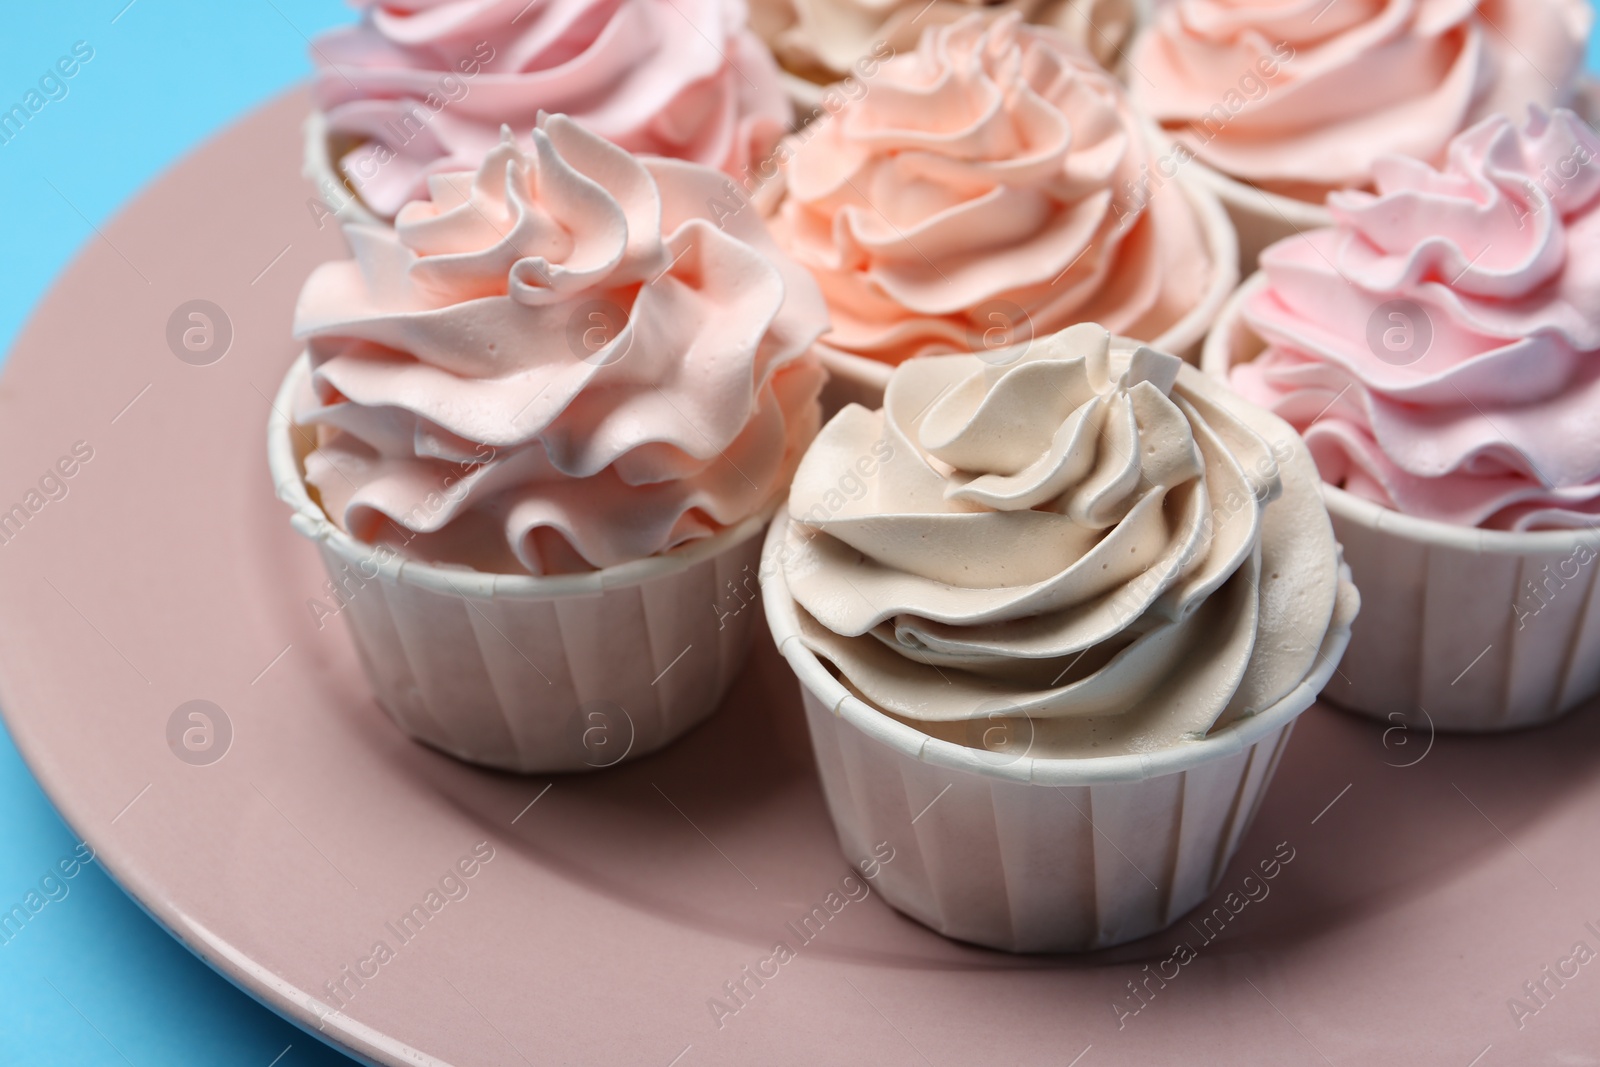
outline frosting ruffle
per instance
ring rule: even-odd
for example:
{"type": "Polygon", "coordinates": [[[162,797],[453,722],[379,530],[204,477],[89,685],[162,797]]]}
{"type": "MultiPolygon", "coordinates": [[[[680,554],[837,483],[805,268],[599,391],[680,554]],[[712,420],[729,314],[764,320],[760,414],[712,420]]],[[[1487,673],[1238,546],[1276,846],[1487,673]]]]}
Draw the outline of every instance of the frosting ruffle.
{"type": "Polygon", "coordinates": [[[1305,446],[1283,422],[1244,403],[1172,356],[1118,342],[1088,323],[1017,347],[990,363],[969,355],[921,357],[895,369],[880,413],[848,406],[823,429],[795,475],[783,565],[787,585],[801,609],[801,636],[860,696],[897,718],[944,740],[992,749],[982,735],[995,727],[1034,756],[1083,756],[1159,750],[1194,739],[1275,703],[1308,676],[1335,615],[1347,621],[1355,607],[1305,446]]]}
{"type": "Polygon", "coordinates": [[[326,117],[331,157],[372,211],[390,219],[405,202],[425,196],[430,174],[475,169],[498,142],[501,125],[530,131],[542,112],[563,113],[631,152],[692,160],[736,175],[767,157],[790,123],[791,110],[771,53],[747,28],[744,0],[356,0],[364,14],[359,24],[320,36],[311,50],[319,69],[313,95],[326,117]]]}
{"type": "Polygon", "coordinates": [[[1257,360],[1234,368],[1233,382],[1247,397],[1271,407],[1304,433],[1327,481],[1394,510],[1451,524],[1516,530],[1600,525],[1600,169],[1600,139],[1580,118],[1562,109],[1549,116],[1536,110],[1523,130],[1501,116],[1486,120],[1454,140],[1442,171],[1398,156],[1377,164],[1377,194],[1350,192],[1329,198],[1336,226],[1279,242],[1261,256],[1267,285],[1243,306],[1247,322],[1269,345],[1257,360]]]}
{"type": "Polygon", "coordinates": [[[929,27],[950,23],[976,11],[993,18],[1016,11],[1027,22],[1053,27],[1093,55],[1105,68],[1116,68],[1136,28],[1138,10],[1135,0],[996,0],[910,0],[876,3],[869,0],[752,0],[751,26],[771,47],[781,65],[796,76],[824,85],[854,73],[861,58],[885,49],[892,54],[916,48],[919,35],[929,27]]]}
{"type": "Polygon", "coordinates": [[[1211,259],[1195,207],[1181,186],[1169,183],[1143,196],[1152,156],[1121,86],[1056,31],[1024,24],[1013,14],[990,23],[976,15],[924,34],[916,51],[885,61],[863,95],[807,136],[784,143],[787,196],[773,222],[775,237],[819,279],[834,325],[825,342],[837,348],[893,364],[917,355],[994,347],[988,339],[1038,336],[1091,319],[1122,335],[1152,341],[1200,303],[1220,268],[1211,259]]]}
{"type": "Polygon", "coordinates": [[[502,572],[561,573],[609,566],[664,552],[760,514],[782,495],[796,461],[817,429],[822,372],[810,348],[827,319],[813,280],[774,246],[754,210],[708,221],[706,206],[727,184],[718,172],[678,160],[635,158],[562,116],[543,119],[525,153],[508,134],[475,171],[431,176],[431,199],[406,205],[392,228],[354,225],[345,229],[356,258],[322,265],[309,278],[296,309],[296,335],[308,342],[315,394],[295,420],[319,428],[319,447],[306,462],[307,477],[331,518],[359,540],[403,542],[414,556],[502,572]]]}
{"type": "Polygon", "coordinates": [[[1452,136],[1490,115],[1524,113],[1530,104],[1548,107],[1570,103],[1594,16],[1586,0],[1253,0],[1174,0],[1164,5],[1133,47],[1130,89],[1139,105],[1185,146],[1217,170],[1273,191],[1320,204],[1330,189],[1371,187],[1377,160],[1390,153],[1439,163],[1452,136]]]}

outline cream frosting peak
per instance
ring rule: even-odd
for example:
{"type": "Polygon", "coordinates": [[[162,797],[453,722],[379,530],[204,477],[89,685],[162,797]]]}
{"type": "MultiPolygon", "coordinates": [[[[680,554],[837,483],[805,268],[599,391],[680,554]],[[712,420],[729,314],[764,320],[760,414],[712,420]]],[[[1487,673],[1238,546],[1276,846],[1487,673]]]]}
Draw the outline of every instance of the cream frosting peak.
{"type": "Polygon", "coordinates": [[[1378,163],[1376,194],[1352,192],[1329,198],[1336,225],[1276,244],[1261,257],[1266,286],[1244,305],[1246,320],[1269,344],[1262,357],[1233,371],[1236,387],[1303,428],[1326,479],[1374,502],[1414,515],[1460,525],[1515,529],[1600,524],[1600,175],[1600,137],[1570,111],[1535,112],[1521,129],[1502,116],[1486,120],[1454,139],[1441,170],[1399,156],[1378,163]]]}
{"type": "Polygon", "coordinates": [[[296,419],[320,428],[320,446],[307,462],[307,476],[333,520],[364,541],[400,539],[421,557],[540,574],[608,566],[659,553],[733,525],[770,507],[817,426],[821,373],[809,348],[827,320],[813,281],[774,247],[754,210],[709,221],[706,205],[722,194],[727,179],[707,168],[668,159],[639,160],[562,116],[542,118],[527,151],[507,135],[474,172],[433,175],[431,200],[406,205],[393,227],[348,226],[355,259],[322,265],[307,282],[296,311],[296,334],[308,341],[315,392],[296,419]]]}
{"type": "Polygon", "coordinates": [[[935,736],[970,744],[969,727],[995,715],[1025,726],[1032,755],[1082,755],[1149,750],[1181,743],[1267,707],[1307,677],[1335,615],[1347,622],[1353,606],[1305,448],[1284,423],[1237,400],[1170,355],[1112,340],[1104,329],[1089,323],[1007,350],[991,363],[966,355],[919,357],[895,369],[880,413],[848,406],[823,429],[795,475],[784,574],[801,612],[801,635],[865,700],[935,736]],[[844,473],[861,484],[858,493],[840,492],[844,473]]]}
{"type": "Polygon", "coordinates": [[[737,174],[768,156],[790,121],[790,109],[776,66],[763,44],[747,29],[744,0],[411,0],[398,3],[355,0],[364,13],[359,24],[325,33],[312,48],[319,70],[313,93],[327,120],[329,145],[341,171],[376,214],[389,219],[408,201],[424,197],[431,174],[474,169],[496,143],[502,122],[522,132],[535,126],[540,111],[564,113],[629,151],[687,159],[737,174]]]}
{"type": "Polygon", "coordinates": [[[1549,107],[1571,101],[1594,14],[1583,0],[1294,0],[1176,0],[1163,6],[1132,49],[1130,89],[1141,107],[1205,162],[1226,173],[1274,191],[1320,203],[1329,189],[1369,187],[1377,160],[1395,152],[1438,163],[1453,135],[1494,113],[1520,115],[1531,104],[1549,107]]]}
{"type": "Polygon", "coordinates": [[[786,143],[787,197],[773,223],[776,238],[818,277],[834,317],[828,345],[890,363],[935,351],[973,351],[996,321],[1014,332],[1041,335],[1092,318],[1125,335],[1154,340],[1199,304],[1221,268],[1211,260],[1194,204],[1179,185],[1167,185],[1141,203],[1120,195],[1140,182],[1151,157],[1140,126],[1120,86],[1085,54],[1052,30],[1023,24],[1014,14],[989,22],[976,15],[924,33],[916,50],[885,61],[866,92],[805,139],[786,143]]]}

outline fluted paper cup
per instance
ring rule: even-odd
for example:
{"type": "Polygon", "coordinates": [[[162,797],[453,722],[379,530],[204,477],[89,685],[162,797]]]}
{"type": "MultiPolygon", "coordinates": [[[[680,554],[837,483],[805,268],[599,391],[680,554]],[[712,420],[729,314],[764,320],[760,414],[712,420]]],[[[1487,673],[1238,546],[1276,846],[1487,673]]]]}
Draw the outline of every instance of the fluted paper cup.
{"type": "Polygon", "coordinates": [[[1194,158],[1183,165],[1186,174],[1197,184],[1215,195],[1231,220],[1237,234],[1239,274],[1246,277],[1255,272],[1261,252],[1273,243],[1295,234],[1332,225],[1332,217],[1326,206],[1266,191],[1228,176],[1194,158]]]}
{"type": "MultiPolygon", "coordinates": [[[[1181,176],[1175,181],[1195,207],[1204,232],[1207,248],[1217,269],[1212,283],[1199,303],[1160,336],[1146,343],[1158,350],[1179,356],[1191,363],[1198,363],[1202,345],[1225,302],[1238,286],[1238,240],[1228,215],[1214,194],[1181,176]]],[[[830,378],[821,395],[824,421],[851,402],[874,410],[882,406],[882,398],[894,366],[819,343],[816,348],[830,378]]]]}
{"type": "MultiPolygon", "coordinates": [[[[1323,696],[1335,705],[1379,719],[1448,731],[1491,732],[1534,726],[1552,721],[1600,692],[1600,598],[1595,591],[1600,530],[1559,530],[1524,533],[1461,527],[1405,515],[1324,484],[1324,495],[1335,533],[1363,600],[1342,665],[1323,696]]],[[[1255,358],[1264,346],[1242,317],[1243,302],[1266,283],[1257,274],[1230,301],[1205,348],[1203,368],[1225,381],[1232,366],[1255,358]]]]}
{"type": "Polygon", "coordinates": [[[394,548],[360,543],[331,523],[304,485],[303,461],[313,442],[290,422],[295,397],[309,385],[309,365],[302,355],[286,378],[274,403],[268,431],[269,462],[277,493],[293,510],[292,527],[316,543],[339,597],[362,665],[379,703],[400,728],[415,739],[471,763],[525,773],[591,770],[611,766],[665,746],[713,714],[743,664],[758,619],[756,574],[766,514],[674,552],[584,574],[546,577],[494,574],[404,560],[394,548]]]}
{"type": "Polygon", "coordinates": [[[330,210],[340,223],[384,224],[354,192],[338,170],[334,156],[334,149],[329,140],[326,119],[321,111],[313,110],[303,125],[304,150],[302,176],[313,184],[322,203],[330,210]]]}
{"type": "Polygon", "coordinates": [[[781,556],[788,518],[780,513],[769,532],[761,575],[767,616],[775,641],[798,677],[828,809],[845,855],[869,855],[876,843],[889,841],[896,853],[874,882],[890,905],[946,936],[1011,952],[1085,951],[1136,940],[1167,927],[1198,905],[1216,888],[1257,811],[1298,716],[1312,704],[1348,640],[1348,627],[1330,628],[1313,673],[1278,703],[1194,743],[1153,753],[1080,759],[1019,757],[974,749],[929,737],[853,696],[799,638],[796,607],[783,578],[781,556]]]}

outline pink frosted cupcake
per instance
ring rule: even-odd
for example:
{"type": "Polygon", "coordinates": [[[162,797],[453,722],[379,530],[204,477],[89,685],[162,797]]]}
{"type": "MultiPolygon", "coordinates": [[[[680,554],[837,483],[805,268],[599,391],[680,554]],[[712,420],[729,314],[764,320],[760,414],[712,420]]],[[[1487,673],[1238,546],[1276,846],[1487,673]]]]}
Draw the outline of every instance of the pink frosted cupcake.
{"type": "Polygon", "coordinates": [[[560,115],[540,122],[526,152],[508,134],[475,171],[432,175],[429,199],[406,204],[392,227],[348,225],[356,259],[324,264],[307,280],[295,317],[308,352],[285,380],[270,434],[277,491],[296,510],[296,527],[319,542],[380,703],[413,736],[469,760],[525,771],[605,765],[658,748],[711,713],[740,665],[754,612],[733,610],[727,587],[752,583],[759,535],[817,427],[821,370],[809,348],[826,323],[814,282],[774,246],[754,211],[714,224],[704,210],[726,181],[717,171],[680,161],[635,158],[560,115]],[[626,735],[591,731],[597,714],[626,735]]]}
{"type": "Polygon", "coordinates": [[[1600,691],[1600,598],[1593,595],[1600,538],[1600,170],[1600,138],[1571,112],[1536,113],[1522,130],[1503,117],[1490,118],[1453,140],[1442,170],[1399,156],[1375,164],[1376,193],[1348,192],[1329,197],[1335,226],[1283,241],[1262,254],[1262,272],[1243,288],[1207,346],[1207,367],[1296,426],[1305,435],[1327,484],[1330,510],[1367,605],[1330,698],[1376,716],[1428,717],[1441,728],[1496,729],[1547,721],[1600,691]]]}
{"type": "Polygon", "coordinates": [[[317,110],[307,126],[307,171],[331,209],[356,220],[391,219],[405,202],[427,196],[427,178],[434,173],[474,169],[497,143],[503,123],[520,132],[533,129],[541,112],[562,113],[631,152],[691,160],[737,175],[766,157],[790,123],[791,111],[776,66],[764,45],[747,28],[744,0],[578,0],[564,6],[521,0],[353,0],[364,12],[359,24],[320,36],[311,52],[320,69],[313,89],[317,110]]]}
{"type": "Polygon", "coordinates": [[[1593,14],[1587,0],[1495,0],[1434,4],[1415,0],[1258,0],[1174,0],[1161,9],[1132,49],[1129,85],[1137,103],[1170,134],[1178,160],[1218,191],[1238,227],[1245,271],[1253,270],[1259,251],[1278,238],[1331,221],[1322,206],[1329,190],[1372,188],[1378,159],[1396,153],[1442,164],[1449,139],[1490,114],[1522,115],[1531,103],[1547,107],[1569,103],[1575,94],[1593,14]]]}
{"type": "Polygon", "coordinates": [[[914,50],[924,29],[950,23],[976,11],[990,18],[1015,12],[1030,23],[1051,26],[1094,55],[1104,67],[1115,69],[1125,57],[1124,51],[1137,27],[1140,5],[1134,0],[899,0],[884,3],[869,0],[751,0],[751,27],[771,46],[797,100],[809,107],[821,101],[825,86],[853,76],[869,80],[874,69],[861,61],[914,50]]]}
{"type": "Polygon", "coordinates": [[[825,338],[824,359],[834,379],[827,408],[849,400],[876,407],[892,366],[922,354],[996,349],[1088,319],[1180,354],[1193,354],[1237,279],[1234,235],[1214,195],[1177,180],[1156,189],[1140,183],[1154,155],[1120,85],[1087,55],[1054,30],[1025,24],[1014,14],[991,22],[975,16],[924,33],[916,50],[884,62],[867,92],[830,119],[797,132],[780,150],[788,193],[772,223],[777,240],[817,277],[830,307],[833,328],[825,338]]]}

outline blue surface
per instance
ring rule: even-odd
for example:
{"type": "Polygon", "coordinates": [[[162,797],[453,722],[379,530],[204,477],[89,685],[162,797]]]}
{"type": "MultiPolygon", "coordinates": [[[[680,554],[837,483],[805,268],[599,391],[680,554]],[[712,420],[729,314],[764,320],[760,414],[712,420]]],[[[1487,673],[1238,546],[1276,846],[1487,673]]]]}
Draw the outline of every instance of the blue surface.
{"type": "MultiPolygon", "coordinates": [[[[7,4],[0,41],[0,104],[7,109],[79,41],[94,49],[92,57],[13,139],[0,145],[0,204],[5,204],[4,256],[0,256],[0,352],[7,351],[32,306],[101,221],[184,151],[308,72],[303,37],[353,17],[339,0],[139,0],[88,0],[74,3],[7,4]]],[[[36,899],[47,902],[17,935],[0,944],[0,1064],[149,1065],[231,1064],[252,1067],[300,1067],[351,1062],[273,1016],[212,972],[158,928],[92,863],[65,879],[58,864],[73,859],[76,845],[6,737],[0,733],[0,912],[7,911],[53,874],[36,899]]],[[[1591,41],[1590,68],[1600,70],[1600,47],[1591,41]]]]}
{"type": "MultiPolygon", "coordinates": [[[[0,352],[7,351],[34,303],[92,234],[88,220],[98,225],[178,157],[218,129],[310,72],[304,37],[354,17],[341,0],[134,0],[79,0],[24,4],[7,0],[0,32],[0,111],[19,101],[80,40],[94,52],[60,91],[10,141],[0,144],[0,203],[5,203],[0,279],[0,352]]],[[[8,739],[0,733],[0,912],[9,911],[53,873],[39,912],[8,942],[0,930],[0,1064],[138,1067],[224,1064],[257,1067],[308,1067],[352,1062],[273,1015],[205,966],[156,925],[93,863],[65,880],[56,864],[72,857],[77,842],[55,813],[8,739]]]]}

